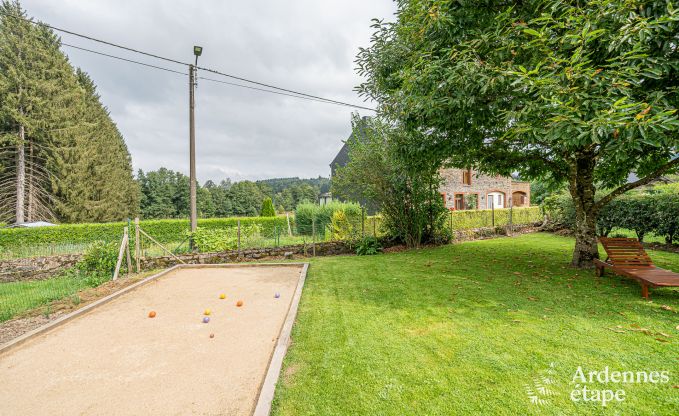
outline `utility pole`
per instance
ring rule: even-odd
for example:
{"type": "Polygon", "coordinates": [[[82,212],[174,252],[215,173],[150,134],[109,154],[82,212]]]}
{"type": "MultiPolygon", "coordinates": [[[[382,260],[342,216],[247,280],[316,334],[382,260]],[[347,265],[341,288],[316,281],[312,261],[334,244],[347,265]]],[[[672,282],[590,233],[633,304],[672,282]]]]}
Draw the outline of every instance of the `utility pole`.
{"type": "Polygon", "coordinates": [[[197,227],[197,202],[196,187],[197,183],[196,172],[196,157],[195,134],[195,98],[196,76],[196,70],[198,58],[202,53],[202,47],[194,45],[195,65],[189,65],[189,84],[190,126],[190,213],[190,226],[191,236],[190,241],[191,249],[194,248],[193,236],[197,227]]]}

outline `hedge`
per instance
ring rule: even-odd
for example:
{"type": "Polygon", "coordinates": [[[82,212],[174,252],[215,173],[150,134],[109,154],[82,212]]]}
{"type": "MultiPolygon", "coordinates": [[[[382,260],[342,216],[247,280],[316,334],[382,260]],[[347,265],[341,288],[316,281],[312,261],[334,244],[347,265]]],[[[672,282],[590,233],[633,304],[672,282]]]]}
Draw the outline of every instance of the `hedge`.
{"type": "MultiPolygon", "coordinates": [[[[31,228],[20,228],[0,229],[0,248],[10,250],[22,247],[41,245],[74,244],[87,244],[97,241],[118,241],[122,238],[123,229],[127,222],[116,222],[114,223],[66,224],[51,227],[31,228]]],[[[221,229],[235,227],[240,219],[242,226],[254,224],[260,225],[262,235],[274,235],[275,228],[287,229],[287,217],[248,217],[234,218],[221,218],[199,219],[198,226],[204,229],[221,229]]],[[[181,219],[167,219],[165,220],[145,220],[140,222],[141,228],[155,239],[162,243],[181,242],[187,238],[189,227],[189,221],[181,219]]],[[[131,224],[131,238],[134,239],[134,224],[131,224]]],[[[290,217],[291,225],[294,227],[294,219],[290,217]]]]}
{"type": "Polygon", "coordinates": [[[324,233],[327,226],[331,225],[333,214],[337,211],[343,211],[347,218],[352,223],[360,223],[362,212],[361,206],[355,203],[331,202],[324,205],[319,205],[311,203],[303,203],[298,205],[295,211],[296,228],[299,235],[311,235],[314,227],[317,233],[324,233]]]}
{"type": "MultiPolygon", "coordinates": [[[[679,235],[679,195],[675,193],[639,193],[616,198],[601,210],[597,219],[597,234],[603,236],[607,236],[616,229],[626,229],[634,231],[641,242],[647,234],[652,233],[665,238],[667,244],[672,244],[679,235]]],[[[563,227],[573,229],[575,225],[575,211],[572,200],[568,195],[554,195],[545,199],[544,207],[550,222],[563,227]]]]}
{"type": "Polygon", "coordinates": [[[509,224],[511,214],[511,221],[513,225],[530,224],[542,221],[542,212],[539,206],[531,207],[507,209],[483,210],[468,210],[450,211],[450,218],[447,218],[446,227],[450,227],[452,223],[452,230],[461,230],[481,228],[496,226],[504,226],[509,224]]]}

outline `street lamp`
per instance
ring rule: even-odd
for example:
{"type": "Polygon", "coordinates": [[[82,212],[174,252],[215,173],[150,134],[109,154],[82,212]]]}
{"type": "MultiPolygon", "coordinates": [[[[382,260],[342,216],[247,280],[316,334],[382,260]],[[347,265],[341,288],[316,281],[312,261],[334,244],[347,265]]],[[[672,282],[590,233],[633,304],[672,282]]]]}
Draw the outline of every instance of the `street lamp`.
{"type": "Polygon", "coordinates": [[[190,228],[192,236],[191,239],[191,245],[193,249],[193,233],[195,233],[197,226],[196,182],[196,160],[195,137],[195,90],[196,70],[198,58],[202,53],[202,46],[194,46],[193,50],[195,57],[195,65],[189,65],[190,101],[190,186],[190,228]]]}

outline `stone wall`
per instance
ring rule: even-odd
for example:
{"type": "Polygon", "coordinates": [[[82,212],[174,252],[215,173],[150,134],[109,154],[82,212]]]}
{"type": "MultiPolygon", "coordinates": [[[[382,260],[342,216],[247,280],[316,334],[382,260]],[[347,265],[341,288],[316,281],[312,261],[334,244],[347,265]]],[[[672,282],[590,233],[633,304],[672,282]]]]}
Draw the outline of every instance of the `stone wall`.
{"type": "Polygon", "coordinates": [[[475,170],[471,169],[471,183],[467,185],[463,183],[463,179],[464,169],[452,169],[441,169],[440,174],[443,180],[439,191],[445,195],[445,204],[447,208],[455,208],[455,194],[478,194],[478,208],[485,209],[487,206],[487,194],[491,192],[501,192],[505,194],[504,203],[505,207],[509,207],[509,198],[517,191],[526,193],[526,204],[523,206],[529,206],[530,202],[530,183],[514,181],[511,177],[493,176],[480,173],[475,170]]]}
{"type": "Polygon", "coordinates": [[[81,254],[74,254],[72,255],[65,255],[41,257],[8,260],[0,261],[0,283],[24,280],[39,280],[48,278],[61,271],[74,266],[81,258],[81,254]]]}
{"type": "MultiPolygon", "coordinates": [[[[304,257],[313,255],[313,248],[311,244],[263,248],[247,249],[241,250],[240,257],[237,250],[215,253],[204,253],[188,254],[177,256],[184,262],[190,264],[211,264],[230,263],[246,261],[251,261],[269,258],[284,258],[293,259],[297,257],[304,257]]],[[[346,254],[354,253],[354,250],[347,244],[343,242],[324,242],[315,244],[315,254],[318,256],[324,256],[346,254]]],[[[179,263],[176,258],[169,256],[162,257],[146,258],[140,261],[142,270],[149,270],[169,267],[179,263]]]]}

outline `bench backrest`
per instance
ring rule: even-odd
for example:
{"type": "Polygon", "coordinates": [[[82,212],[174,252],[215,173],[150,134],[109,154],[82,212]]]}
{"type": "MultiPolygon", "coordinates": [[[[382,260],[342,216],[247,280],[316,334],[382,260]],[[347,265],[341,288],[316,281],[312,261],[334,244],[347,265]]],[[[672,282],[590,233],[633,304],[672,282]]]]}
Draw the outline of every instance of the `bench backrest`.
{"type": "Polygon", "coordinates": [[[652,267],[653,263],[641,244],[637,239],[631,238],[609,238],[601,237],[600,241],[604,248],[608,256],[608,262],[616,267],[652,267]]]}

